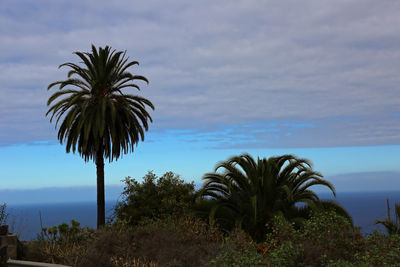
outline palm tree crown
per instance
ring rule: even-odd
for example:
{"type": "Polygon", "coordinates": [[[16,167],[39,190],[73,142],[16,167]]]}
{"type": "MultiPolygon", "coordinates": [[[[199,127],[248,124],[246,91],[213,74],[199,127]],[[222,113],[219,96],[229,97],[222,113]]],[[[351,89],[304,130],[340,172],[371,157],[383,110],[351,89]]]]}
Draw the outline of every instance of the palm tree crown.
{"type": "Polygon", "coordinates": [[[133,87],[140,90],[139,86],[133,83],[134,79],[149,82],[145,77],[132,74],[126,71],[129,67],[140,64],[136,61],[127,62],[129,58],[125,58],[125,52],[116,52],[109,47],[99,48],[99,52],[92,44],[92,53],[74,52],[84,62],[84,67],[71,63],[64,63],[59,67],[70,67],[67,80],[55,82],[49,85],[48,89],[59,84],[59,91],[53,94],[48,100],[47,105],[51,105],[56,99],[60,100],[50,107],[46,115],[51,114],[51,122],[55,116],[57,119],[56,126],[62,117],[64,117],[58,132],[58,138],[60,142],[66,141],[67,152],[78,150],[81,156],[87,161],[93,158],[101,146],[104,150],[104,157],[111,161],[120,157],[122,151],[125,154],[134,149],[134,145],[144,138],[144,130],[148,130],[148,121],[153,122],[145,107],[155,108],[149,100],[136,95],[124,94],[121,89],[128,87],[133,87]],[[73,86],[73,89],[64,89],[68,86],[73,86]]]}
{"type": "Polygon", "coordinates": [[[49,108],[45,116],[51,114],[50,122],[56,117],[56,127],[62,119],[58,133],[60,143],[66,142],[66,152],[78,151],[85,161],[93,159],[97,167],[98,185],[104,182],[104,158],[109,159],[110,162],[129,152],[134,150],[134,146],[141,140],[144,141],[144,132],[148,130],[148,121],[153,122],[146,108],[154,109],[153,104],[148,100],[140,96],[122,93],[124,88],[131,87],[141,90],[133,81],[140,80],[149,83],[144,76],[134,75],[127,71],[129,67],[140,64],[136,61],[129,62],[125,52],[116,52],[108,46],[97,49],[93,44],[91,53],[83,52],[74,52],[82,60],[83,66],[68,62],[58,67],[70,67],[66,80],[54,82],[48,86],[48,90],[57,85],[59,86],[59,91],[55,92],[48,100],[47,104],[49,108]]]}
{"type": "Polygon", "coordinates": [[[205,199],[209,199],[214,203],[210,213],[210,220],[219,219],[222,224],[229,226],[229,222],[238,224],[255,238],[259,239],[263,237],[267,230],[265,224],[276,215],[281,214],[288,219],[293,219],[300,214],[297,204],[302,203],[311,208],[319,206],[320,201],[318,195],[309,188],[315,185],[327,186],[335,194],[335,190],[332,184],[322,178],[321,174],[312,170],[311,163],[307,160],[298,158],[292,155],[286,155],[254,160],[249,154],[242,154],[231,158],[218,164],[213,173],[208,173],[203,176],[205,182],[199,194],[205,199]],[[221,168],[223,172],[218,172],[221,168]]]}

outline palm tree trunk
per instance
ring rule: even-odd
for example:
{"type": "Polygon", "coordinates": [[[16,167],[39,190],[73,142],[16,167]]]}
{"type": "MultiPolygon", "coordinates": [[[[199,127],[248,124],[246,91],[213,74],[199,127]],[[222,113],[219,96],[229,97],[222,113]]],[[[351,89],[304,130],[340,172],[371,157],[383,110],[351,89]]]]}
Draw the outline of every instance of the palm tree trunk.
{"type": "Polygon", "coordinates": [[[96,159],[97,181],[97,229],[98,229],[105,224],[105,200],[104,179],[104,168],[103,147],[101,147],[96,153],[96,159]]]}

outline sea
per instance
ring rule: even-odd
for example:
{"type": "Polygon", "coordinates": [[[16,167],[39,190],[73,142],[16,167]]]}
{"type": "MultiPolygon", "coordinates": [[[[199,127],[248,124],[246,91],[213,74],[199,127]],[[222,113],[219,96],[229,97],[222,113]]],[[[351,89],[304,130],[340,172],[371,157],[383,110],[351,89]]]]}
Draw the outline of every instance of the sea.
{"type": "MultiPolygon", "coordinates": [[[[7,210],[10,215],[8,221],[10,229],[13,233],[18,235],[20,240],[25,241],[30,241],[35,240],[40,233],[42,227],[49,227],[63,223],[69,223],[73,220],[80,222],[81,226],[95,228],[97,219],[96,215],[97,209],[96,202],[91,202],[52,203],[8,205],[7,210]]],[[[391,192],[349,192],[337,193],[336,200],[350,213],[353,218],[354,224],[361,227],[361,232],[365,235],[371,234],[375,229],[385,233],[384,227],[374,224],[375,220],[387,218],[387,199],[389,199],[391,215],[394,219],[394,203],[400,204],[400,191],[393,191],[391,192]]],[[[113,209],[118,201],[106,201],[106,217],[111,220],[113,216],[113,209]]],[[[333,199],[332,193],[318,193],[320,199],[333,199]]]]}

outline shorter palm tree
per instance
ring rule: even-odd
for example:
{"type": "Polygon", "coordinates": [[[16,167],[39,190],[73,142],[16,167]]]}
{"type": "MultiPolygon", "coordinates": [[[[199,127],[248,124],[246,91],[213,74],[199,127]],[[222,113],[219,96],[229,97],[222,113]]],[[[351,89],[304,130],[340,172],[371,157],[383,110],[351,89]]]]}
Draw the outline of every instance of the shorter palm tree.
{"type": "Polygon", "coordinates": [[[391,220],[390,217],[387,218],[383,220],[377,220],[376,219],[375,224],[382,224],[386,229],[389,235],[391,235],[400,234],[400,204],[395,204],[395,217],[396,217],[395,221],[391,220]]]}
{"type": "Polygon", "coordinates": [[[351,219],[347,212],[335,202],[325,203],[319,199],[318,195],[309,188],[315,185],[327,186],[335,196],[335,189],[331,183],[323,179],[320,173],[313,171],[311,163],[307,160],[298,158],[292,155],[286,155],[255,160],[248,154],[242,154],[231,158],[218,164],[213,173],[208,173],[203,176],[205,182],[199,193],[198,202],[200,206],[209,208],[209,217],[211,224],[215,221],[224,228],[228,230],[236,225],[247,231],[255,240],[262,240],[268,231],[266,224],[276,215],[282,215],[287,219],[293,222],[298,222],[310,216],[310,211],[317,209],[327,209],[340,210],[342,214],[351,219]],[[218,172],[221,168],[223,172],[218,172]]]}

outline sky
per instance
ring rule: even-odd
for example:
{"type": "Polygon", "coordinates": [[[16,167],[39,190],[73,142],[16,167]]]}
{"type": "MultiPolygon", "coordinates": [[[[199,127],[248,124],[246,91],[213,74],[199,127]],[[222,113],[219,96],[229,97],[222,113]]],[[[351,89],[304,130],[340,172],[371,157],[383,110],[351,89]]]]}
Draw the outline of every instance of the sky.
{"type": "MultiPolygon", "coordinates": [[[[32,201],[25,192],[36,192],[38,199],[51,199],[44,190],[86,189],[95,187],[96,175],[94,162],[86,162],[77,154],[65,154],[65,147],[57,141],[57,130],[45,115],[47,98],[56,90],[47,91],[48,84],[66,78],[67,69],[58,69],[59,65],[66,62],[80,63],[74,51],[90,51],[91,44],[103,47],[107,45],[119,51],[125,51],[131,60],[139,61],[140,65],[129,69],[132,73],[146,76],[151,83],[139,83],[141,91],[129,91],[149,99],[154,103],[153,121],[143,143],[139,143],[134,152],[106,165],[106,185],[111,188],[124,186],[120,181],[128,176],[139,179],[152,169],[158,176],[168,171],[176,172],[186,181],[200,184],[203,174],[212,171],[217,163],[234,155],[249,153],[255,157],[267,157],[291,153],[311,160],[315,169],[336,186],[337,191],[387,191],[400,189],[400,17],[398,13],[400,2],[356,0],[320,1],[209,0],[197,1],[171,0],[124,1],[2,0],[0,14],[0,196],[20,194],[28,202],[32,201]]],[[[89,198],[96,199],[94,193],[89,198]]]]}

